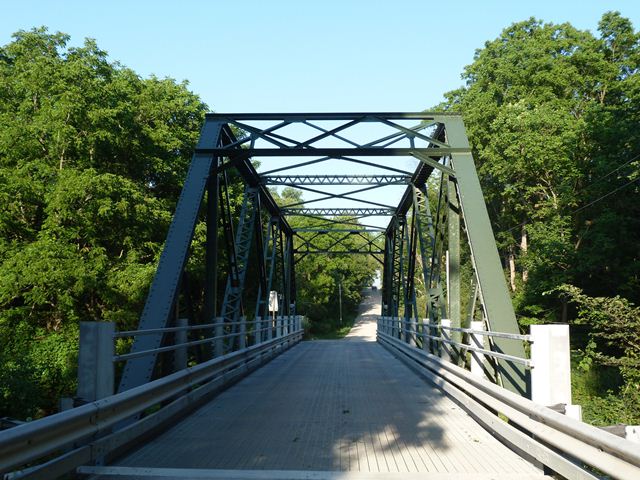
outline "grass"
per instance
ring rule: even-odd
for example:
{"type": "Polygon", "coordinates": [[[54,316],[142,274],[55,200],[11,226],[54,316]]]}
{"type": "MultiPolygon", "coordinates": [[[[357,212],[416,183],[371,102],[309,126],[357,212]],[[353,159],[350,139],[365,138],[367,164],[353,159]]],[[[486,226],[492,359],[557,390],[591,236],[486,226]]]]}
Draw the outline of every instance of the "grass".
{"type": "Polygon", "coordinates": [[[323,323],[313,323],[310,331],[306,336],[305,340],[338,340],[343,338],[348,334],[352,327],[356,318],[357,314],[346,314],[341,325],[340,326],[336,320],[330,320],[323,323]]]}

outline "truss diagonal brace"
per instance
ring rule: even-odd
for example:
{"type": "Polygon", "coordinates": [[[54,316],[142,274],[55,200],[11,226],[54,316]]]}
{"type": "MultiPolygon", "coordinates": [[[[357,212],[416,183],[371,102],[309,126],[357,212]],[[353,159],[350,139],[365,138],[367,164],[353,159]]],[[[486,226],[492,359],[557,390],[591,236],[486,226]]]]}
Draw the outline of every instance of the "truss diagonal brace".
{"type": "MultiPolygon", "coordinates": [[[[156,273],[150,288],[138,328],[142,330],[162,328],[166,326],[178,292],[180,282],[204,193],[214,160],[213,155],[194,153],[167,237],[164,248],[161,255],[156,273]]],[[[118,390],[122,392],[146,383],[151,379],[155,364],[156,353],[128,360],[125,366],[118,390]]],[[[212,148],[218,145],[222,127],[222,122],[205,122],[201,133],[198,148],[212,148]]],[[[162,341],[162,333],[139,336],[135,338],[131,353],[158,348],[162,341]]]]}
{"type": "MultiPolygon", "coordinates": [[[[452,155],[452,161],[456,176],[460,198],[460,205],[468,234],[470,247],[485,311],[490,330],[508,333],[520,333],[493,234],[486,206],[472,156],[468,153],[452,155]]],[[[528,380],[523,366],[504,360],[498,360],[498,371],[505,387],[524,396],[529,396],[528,380]]],[[[468,142],[461,118],[452,118],[447,125],[447,136],[450,144],[468,146],[468,142]]],[[[496,337],[493,347],[498,352],[522,358],[526,355],[522,343],[496,337]]]]}

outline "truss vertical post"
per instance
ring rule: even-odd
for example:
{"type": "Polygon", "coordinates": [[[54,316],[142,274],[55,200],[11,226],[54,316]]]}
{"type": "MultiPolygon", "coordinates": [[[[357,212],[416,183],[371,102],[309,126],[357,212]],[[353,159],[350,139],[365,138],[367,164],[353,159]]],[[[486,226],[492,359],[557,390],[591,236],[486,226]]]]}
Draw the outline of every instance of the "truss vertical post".
{"type": "Polygon", "coordinates": [[[426,186],[422,186],[421,188],[413,187],[412,191],[413,195],[413,208],[416,213],[416,221],[417,235],[419,242],[419,249],[422,268],[422,272],[426,299],[426,317],[430,316],[431,307],[429,286],[430,284],[431,260],[435,236],[433,227],[433,223],[426,186]]]}
{"type": "MultiPolygon", "coordinates": [[[[394,233],[394,244],[393,263],[392,316],[399,322],[403,321],[399,318],[400,314],[400,305],[404,296],[405,287],[404,278],[404,264],[405,260],[404,256],[405,252],[404,247],[405,239],[406,217],[397,215],[396,218],[394,233]]],[[[401,328],[398,333],[401,333],[401,328]]]]}
{"type": "MultiPolygon", "coordinates": [[[[447,300],[448,318],[451,322],[451,326],[459,328],[461,323],[460,274],[460,214],[456,182],[452,176],[448,176],[447,184],[448,224],[448,248],[449,270],[447,290],[447,300]]],[[[460,336],[459,332],[450,332],[452,341],[460,342],[460,336]]],[[[454,361],[457,361],[458,351],[454,348],[454,361]]]]}
{"type": "MultiPolygon", "coordinates": [[[[457,148],[469,148],[468,153],[452,153],[452,165],[455,171],[460,197],[460,204],[468,234],[470,247],[480,290],[480,296],[487,319],[489,330],[519,334],[519,330],[493,234],[487,210],[462,119],[457,117],[453,117],[447,121],[447,137],[450,144],[457,148]]],[[[523,366],[506,360],[498,360],[498,372],[505,387],[524,396],[530,396],[530,383],[523,366]]],[[[522,358],[524,354],[523,343],[496,338],[492,344],[495,351],[522,358]]]]}
{"type": "Polygon", "coordinates": [[[297,291],[295,271],[294,244],[293,239],[293,234],[289,233],[287,235],[287,240],[289,247],[289,267],[288,271],[289,275],[288,279],[289,281],[289,293],[291,301],[290,310],[290,315],[297,316],[296,298],[297,300],[297,291]]]}
{"type": "Polygon", "coordinates": [[[293,306],[295,297],[293,296],[292,285],[293,280],[292,276],[293,262],[292,263],[293,255],[293,249],[292,236],[283,233],[284,237],[284,294],[285,306],[284,313],[289,316],[294,315],[295,309],[293,306]]]}
{"type": "Polygon", "coordinates": [[[407,269],[405,278],[404,307],[404,313],[405,323],[407,330],[405,334],[405,342],[409,343],[416,340],[415,334],[408,331],[409,330],[415,331],[415,319],[417,316],[417,311],[415,287],[415,271],[417,248],[417,227],[416,222],[417,213],[415,209],[412,209],[410,226],[405,236],[407,239],[407,269]]]}
{"type": "MultiPolygon", "coordinates": [[[[184,268],[204,193],[215,157],[210,153],[200,151],[206,149],[214,149],[219,144],[223,122],[207,120],[204,125],[184,183],[168,233],[164,248],[139,322],[139,329],[158,329],[166,326],[173,306],[177,298],[180,279],[184,268]]],[[[128,360],[124,368],[118,391],[125,391],[148,382],[152,376],[157,355],[155,353],[128,360]]],[[[131,349],[132,353],[159,348],[164,334],[156,334],[137,336],[131,349]]]]}
{"type": "Polygon", "coordinates": [[[444,248],[447,232],[446,228],[447,222],[448,208],[446,194],[445,179],[443,174],[440,182],[438,203],[436,213],[436,223],[434,231],[429,288],[430,294],[431,308],[430,317],[433,324],[438,325],[441,319],[446,316],[446,311],[441,278],[442,268],[442,258],[444,254],[444,248]]]}
{"type": "Polygon", "coordinates": [[[383,263],[383,273],[382,298],[381,315],[390,317],[393,316],[392,310],[393,298],[393,293],[394,262],[393,257],[394,253],[395,225],[396,220],[394,216],[391,220],[390,224],[385,233],[385,245],[383,263]]]}
{"type": "MultiPolygon", "coordinates": [[[[259,190],[254,187],[246,187],[235,239],[233,247],[236,258],[236,268],[229,271],[221,313],[221,319],[224,324],[229,324],[231,332],[238,331],[237,325],[243,312],[243,305],[242,300],[252,241],[255,229],[254,223],[259,212],[259,190]]],[[[227,347],[232,351],[236,342],[234,336],[227,347]]]]}
{"type": "Polygon", "coordinates": [[[270,267],[272,261],[270,254],[271,249],[270,246],[273,238],[274,218],[271,218],[267,225],[266,236],[262,241],[258,238],[258,259],[261,264],[259,268],[264,270],[264,282],[260,279],[258,286],[257,298],[255,312],[255,317],[258,322],[268,313],[268,305],[269,293],[271,286],[272,273],[270,267]]]}
{"type": "Polygon", "coordinates": [[[219,181],[218,168],[220,159],[218,157],[215,162],[216,164],[212,169],[211,174],[207,183],[207,212],[205,266],[204,318],[206,323],[215,317],[217,308],[217,261],[218,239],[217,230],[219,222],[218,212],[219,208],[219,181]]]}

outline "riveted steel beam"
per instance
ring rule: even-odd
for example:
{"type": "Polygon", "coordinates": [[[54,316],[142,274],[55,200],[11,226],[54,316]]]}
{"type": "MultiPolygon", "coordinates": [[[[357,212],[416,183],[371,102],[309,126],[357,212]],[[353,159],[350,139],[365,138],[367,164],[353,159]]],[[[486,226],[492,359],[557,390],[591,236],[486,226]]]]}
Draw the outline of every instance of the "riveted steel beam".
{"type": "Polygon", "coordinates": [[[207,119],[222,121],[227,122],[238,120],[245,121],[278,121],[299,122],[325,120],[323,121],[363,119],[362,121],[376,122],[376,119],[381,118],[391,120],[415,120],[443,122],[451,118],[457,118],[460,114],[441,112],[354,112],[350,113],[342,112],[316,112],[314,113],[210,113],[206,115],[207,119]]]}

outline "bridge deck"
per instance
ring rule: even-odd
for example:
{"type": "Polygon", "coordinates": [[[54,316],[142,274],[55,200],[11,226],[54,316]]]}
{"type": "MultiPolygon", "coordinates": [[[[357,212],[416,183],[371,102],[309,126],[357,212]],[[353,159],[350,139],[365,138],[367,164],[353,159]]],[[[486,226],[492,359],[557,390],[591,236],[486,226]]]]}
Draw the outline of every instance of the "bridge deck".
{"type": "Polygon", "coordinates": [[[154,440],[118,462],[119,466],[257,471],[270,470],[376,472],[432,472],[435,478],[544,478],[540,472],[494,438],[438,389],[431,387],[379,345],[371,340],[372,325],[364,323],[347,340],[302,342],[226,391],[154,440]]]}

